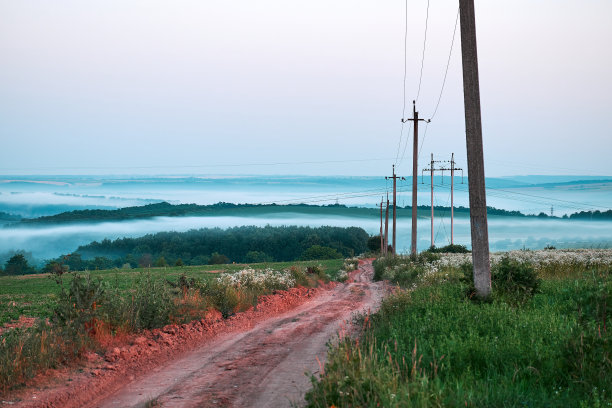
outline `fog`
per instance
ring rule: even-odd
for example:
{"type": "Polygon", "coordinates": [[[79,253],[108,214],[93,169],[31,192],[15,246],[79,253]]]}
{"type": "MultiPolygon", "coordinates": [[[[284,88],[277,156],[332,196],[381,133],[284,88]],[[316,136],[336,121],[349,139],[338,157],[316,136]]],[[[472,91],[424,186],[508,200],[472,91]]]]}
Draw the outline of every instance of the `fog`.
{"type": "MultiPolygon", "coordinates": [[[[376,206],[386,191],[391,189],[391,183],[381,178],[371,177],[308,177],[304,176],[236,177],[145,177],[105,178],[88,176],[58,177],[37,177],[21,180],[5,179],[0,181],[0,211],[32,217],[86,208],[118,208],[164,201],[176,204],[181,203],[211,204],[219,202],[246,203],[276,203],[280,204],[299,203],[322,204],[338,203],[353,206],[376,206]]],[[[578,182],[569,184],[565,179],[537,176],[530,176],[521,178],[487,179],[487,205],[508,210],[516,210],[529,214],[550,213],[551,206],[556,216],[582,210],[609,209],[612,202],[612,181],[601,183],[578,182]]],[[[450,177],[434,177],[434,205],[450,206],[450,177]]],[[[468,206],[467,179],[461,184],[461,176],[456,176],[454,206],[468,206]]],[[[398,182],[398,205],[403,207],[411,203],[411,180],[398,182]]],[[[430,189],[429,180],[426,176],[417,186],[419,191],[418,205],[430,205],[430,189]]],[[[574,180],[586,180],[589,176],[574,176],[574,180]]]]}
{"type": "MultiPolygon", "coordinates": [[[[83,245],[95,240],[135,237],[163,231],[184,231],[201,228],[226,228],[245,225],[266,226],[296,225],[301,226],[355,226],[363,228],[370,234],[379,234],[379,218],[371,218],[309,215],[284,213],[283,214],[252,217],[211,216],[205,217],[159,217],[143,220],[65,225],[61,226],[9,227],[2,229],[0,236],[0,254],[8,251],[21,250],[31,251],[33,256],[39,260],[47,259],[75,251],[79,245],[83,245]]],[[[536,249],[550,244],[559,248],[566,247],[612,247],[612,221],[585,221],[508,217],[489,217],[489,230],[491,251],[527,248],[536,249]]],[[[435,218],[434,235],[436,246],[443,246],[450,243],[450,219],[446,217],[435,218]]],[[[401,217],[398,221],[397,245],[400,252],[408,252],[410,244],[410,219],[401,217]]],[[[455,219],[455,243],[470,246],[469,218],[464,216],[455,219]]],[[[430,218],[419,218],[418,223],[418,249],[422,250],[430,247],[430,218]]]]}

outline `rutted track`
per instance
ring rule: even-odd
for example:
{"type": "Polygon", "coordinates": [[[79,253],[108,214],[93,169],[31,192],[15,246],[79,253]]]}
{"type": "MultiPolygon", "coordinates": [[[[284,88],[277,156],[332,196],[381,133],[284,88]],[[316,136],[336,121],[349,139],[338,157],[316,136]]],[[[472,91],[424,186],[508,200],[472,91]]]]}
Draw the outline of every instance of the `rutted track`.
{"type": "Polygon", "coordinates": [[[262,320],[249,329],[227,333],[203,341],[193,349],[132,378],[127,377],[108,394],[92,395],[88,403],[78,405],[93,407],[141,407],[150,401],[155,400],[164,407],[286,407],[303,403],[303,395],[310,387],[310,382],[305,373],[318,373],[326,355],[328,341],[334,338],[339,331],[350,330],[346,325],[354,312],[373,311],[378,308],[385,291],[383,284],[371,282],[373,273],[371,261],[361,263],[358,271],[352,273],[349,282],[324,291],[293,309],[276,316],[262,320]]]}

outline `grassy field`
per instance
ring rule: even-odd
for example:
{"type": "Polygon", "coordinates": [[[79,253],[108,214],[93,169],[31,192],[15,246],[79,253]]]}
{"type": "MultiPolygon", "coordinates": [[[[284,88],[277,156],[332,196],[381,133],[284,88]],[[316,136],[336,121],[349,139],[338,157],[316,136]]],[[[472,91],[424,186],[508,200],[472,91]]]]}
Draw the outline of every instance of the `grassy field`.
{"type": "MultiPolygon", "coordinates": [[[[143,273],[150,273],[153,278],[176,282],[180,275],[184,274],[188,277],[203,280],[207,280],[223,272],[235,272],[245,268],[282,270],[294,265],[301,267],[316,265],[321,265],[333,280],[337,276],[338,270],[342,267],[343,259],[335,260],[284,262],[280,263],[240,264],[211,265],[156,268],[116,269],[78,272],[80,274],[89,274],[93,277],[100,278],[125,292],[133,288],[143,273]]],[[[48,318],[52,317],[54,308],[57,304],[60,287],[48,274],[34,274],[19,276],[0,276],[0,325],[16,320],[21,316],[48,318]]],[[[74,274],[65,274],[65,281],[68,285],[74,274]]]]}
{"type": "Polygon", "coordinates": [[[489,302],[470,300],[470,285],[461,266],[462,256],[454,255],[455,260],[433,259],[410,260],[405,258],[378,262],[378,274],[401,283],[406,288],[385,299],[379,312],[363,320],[364,331],[359,340],[346,339],[330,350],[324,374],[307,397],[310,407],[459,407],[597,407],[612,406],[611,318],[612,300],[611,252],[540,252],[524,251],[493,261],[494,295],[489,302]],[[535,272],[541,280],[533,281],[534,292],[527,293],[508,284],[527,281],[519,276],[535,272]],[[514,271],[514,276],[503,275],[508,270],[514,271]]]}

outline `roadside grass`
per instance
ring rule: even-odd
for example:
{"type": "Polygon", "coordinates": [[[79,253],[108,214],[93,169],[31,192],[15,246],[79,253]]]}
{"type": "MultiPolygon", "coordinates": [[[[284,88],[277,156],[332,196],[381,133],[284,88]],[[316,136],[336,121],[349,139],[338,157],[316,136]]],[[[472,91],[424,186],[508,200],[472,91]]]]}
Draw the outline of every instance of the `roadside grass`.
{"type": "MultiPolygon", "coordinates": [[[[114,269],[90,271],[79,271],[80,275],[89,274],[93,277],[100,278],[112,285],[125,295],[128,291],[132,290],[137,283],[142,273],[150,273],[154,279],[177,281],[181,274],[204,282],[225,272],[236,272],[244,268],[263,269],[271,268],[277,270],[287,269],[292,266],[305,267],[315,265],[321,265],[334,281],[344,260],[338,259],[333,260],[305,261],[270,263],[212,265],[173,267],[121,269],[114,269]]],[[[21,316],[47,318],[51,318],[59,298],[60,288],[48,273],[16,276],[0,276],[0,325],[16,320],[21,316]]],[[[66,273],[64,279],[67,285],[75,273],[66,273]]]]}
{"type": "Polygon", "coordinates": [[[150,268],[124,270],[120,269],[66,273],[59,275],[33,275],[10,277],[0,277],[1,323],[17,319],[21,315],[39,318],[32,328],[7,329],[0,337],[0,395],[24,383],[42,370],[55,367],[76,360],[86,350],[99,350],[110,336],[160,327],[173,323],[183,323],[204,317],[209,310],[217,309],[225,318],[256,305],[259,296],[298,286],[315,287],[320,280],[328,281],[331,275],[336,275],[344,263],[340,260],[270,263],[243,265],[211,265],[199,267],[150,268]]]}
{"type": "MultiPolygon", "coordinates": [[[[518,299],[499,293],[489,302],[476,302],[467,298],[468,288],[460,266],[439,265],[435,269],[413,260],[413,266],[405,266],[400,280],[408,289],[401,289],[384,300],[378,313],[364,318],[364,327],[361,337],[355,340],[346,338],[330,349],[324,373],[319,380],[313,377],[313,388],[306,396],[309,407],[449,407],[462,406],[485,407],[595,407],[612,406],[611,318],[612,314],[612,269],[607,262],[593,263],[571,262],[558,268],[547,267],[539,271],[540,283],[537,291],[518,299]]],[[[379,263],[399,270],[400,260],[387,260],[379,263]]]]}

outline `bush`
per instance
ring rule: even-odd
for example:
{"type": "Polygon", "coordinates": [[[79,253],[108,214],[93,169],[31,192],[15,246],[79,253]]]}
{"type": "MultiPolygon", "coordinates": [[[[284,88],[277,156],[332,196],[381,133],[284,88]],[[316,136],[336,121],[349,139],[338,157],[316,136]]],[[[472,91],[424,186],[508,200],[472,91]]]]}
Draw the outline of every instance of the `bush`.
{"type": "Polygon", "coordinates": [[[160,256],[155,262],[155,267],[166,267],[169,265],[163,256],[160,256]]]}
{"type": "Polygon", "coordinates": [[[120,296],[118,288],[113,297],[114,301],[106,303],[104,309],[106,316],[112,327],[117,328],[122,328],[129,331],[136,331],[161,327],[172,322],[172,317],[175,316],[176,306],[174,302],[174,298],[168,287],[163,281],[155,279],[148,273],[142,272],[131,291],[131,296],[125,297],[120,296]]]}
{"type": "Polygon", "coordinates": [[[318,245],[314,245],[302,252],[301,259],[304,260],[316,260],[333,259],[337,259],[342,258],[342,254],[335,249],[328,247],[318,245]]]}
{"type": "Polygon", "coordinates": [[[101,317],[99,307],[103,305],[107,299],[107,286],[100,278],[94,279],[88,274],[84,277],[76,273],[70,283],[69,289],[66,291],[60,280],[61,289],[59,300],[54,312],[55,319],[58,326],[74,330],[75,333],[89,336],[95,334],[96,324],[97,320],[101,317]]]}
{"type": "Polygon", "coordinates": [[[214,307],[219,311],[225,320],[236,312],[240,304],[240,295],[238,289],[232,286],[221,284],[216,278],[202,285],[201,292],[208,297],[211,304],[214,307]]]}
{"type": "Polygon", "coordinates": [[[247,263],[259,263],[272,262],[273,258],[265,253],[266,252],[256,251],[250,251],[246,253],[245,259],[247,263]]]}
{"type": "Polygon", "coordinates": [[[381,244],[381,237],[380,235],[377,235],[370,237],[367,242],[367,247],[370,251],[375,252],[380,252],[381,247],[380,242],[381,244]]]}
{"type": "Polygon", "coordinates": [[[442,247],[438,248],[434,246],[430,247],[427,251],[427,252],[438,253],[467,253],[471,252],[467,249],[467,247],[463,245],[452,244],[442,247]]]}
{"type": "Polygon", "coordinates": [[[519,302],[523,302],[529,299],[536,293],[538,293],[541,281],[538,277],[532,264],[526,261],[522,262],[513,259],[508,256],[504,256],[492,269],[492,283],[493,289],[499,295],[513,299],[519,302]]]}
{"type": "Polygon", "coordinates": [[[230,262],[229,258],[227,256],[214,252],[211,256],[209,262],[208,260],[208,264],[212,265],[221,264],[226,264],[230,262]]]}

